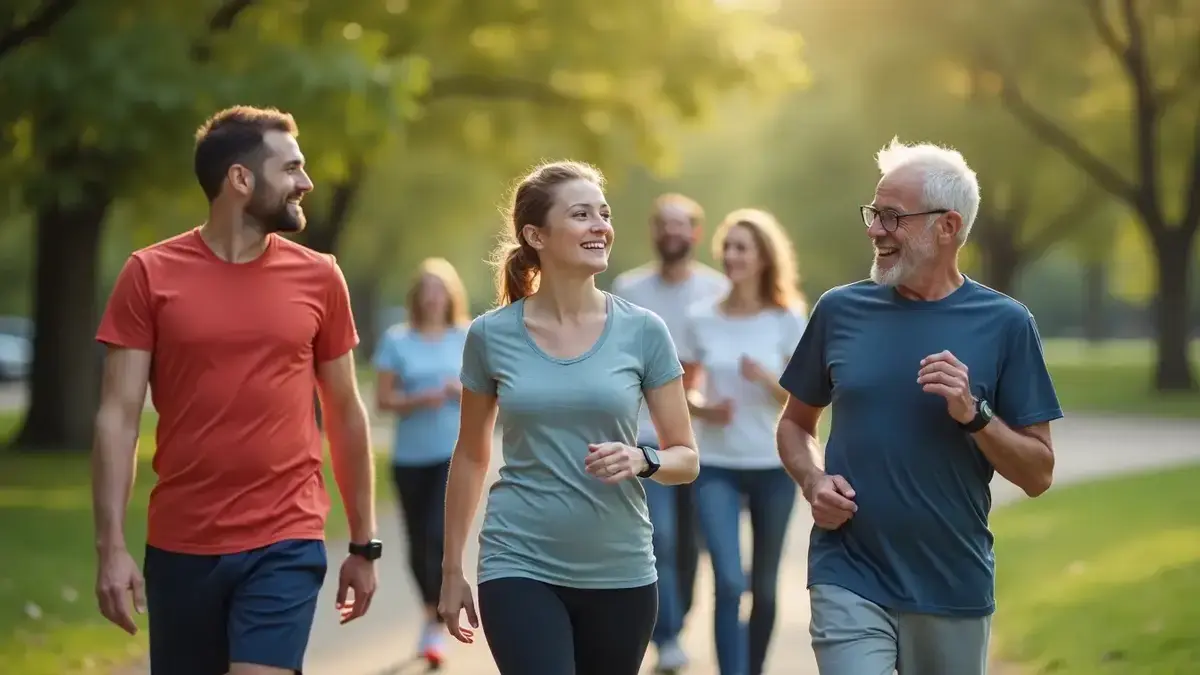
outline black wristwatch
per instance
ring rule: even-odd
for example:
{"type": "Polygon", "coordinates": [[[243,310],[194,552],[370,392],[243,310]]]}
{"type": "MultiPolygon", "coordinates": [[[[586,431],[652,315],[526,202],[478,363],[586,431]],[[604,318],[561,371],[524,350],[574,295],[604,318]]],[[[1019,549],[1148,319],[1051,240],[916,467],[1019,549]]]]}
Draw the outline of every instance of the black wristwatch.
{"type": "Polygon", "coordinates": [[[639,447],[647,463],[647,467],[642,472],[638,474],[638,478],[649,478],[657,472],[661,466],[657,450],[650,446],[644,445],[639,447]]]}
{"type": "Polygon", "coordinates": [[[968,423],[959,423],[960,428],[969,433],[975,433],[981,430],[989,424],[994,416],[993,412],[985,399],[975,398],[975,417],[968,423]]]}
{"type": "Polygon", "coordinates": [[[351,555],[356,555],[364,558],[370,561],[378,560],[382,554],[382,542],[377,539],[373,539],[365,544],[360,544],[350,543],[348,548],[351,555]]]}

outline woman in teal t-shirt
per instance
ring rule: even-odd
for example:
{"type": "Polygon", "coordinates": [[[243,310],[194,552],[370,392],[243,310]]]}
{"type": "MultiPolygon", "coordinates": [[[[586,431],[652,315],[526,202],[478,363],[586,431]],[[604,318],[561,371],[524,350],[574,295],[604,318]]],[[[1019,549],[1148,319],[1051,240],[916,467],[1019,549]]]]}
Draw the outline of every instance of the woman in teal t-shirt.
{"type": "Polygon", "coordinates": [[[392,472],[408,539],[409,562],[423,605],[427,621],[418,644],[418,653],[434,666],[442,663],[444,634],[437,616],[437,604],[440,593],[443,544],[445,492],[450,459],[458,434],[460,389],[459,376],[468,318],[466,293],[455,269],[444,259],[430,258],[420,264],[408,294],[407,303],[409,321],[388,331],[380,342],[373,362],[378,373],[377,402],[378,410],[394,412],[397,417],[392,456],[392,472]]]}
{"type": "Polygon", "coordinates": [[[473,632],[459,624],[463,608],[473,628],[481,620],[500,675],[637,675],[656,619],[657,589],[650,525],[641,477],[670,485],[691,482],[698,474],[698,459],[681,378],[682,369],[665,325],[656,314],[596,289],[594,276],[606,268],[614,234],[598,171],[586,165],[566,161],[538,167],[522,181],[514,193],[509,238],[498,253],[499,308],[477,318],[468,329],[462,367],[462,419],[447,490],[446,543],[440,611],[452,635],[464,642],[472,642],[473,632]],[[466,537],[484,486],[497,418],[503,429],[503,467],[490,491],[480,539],[479,616],[461,566],[466,537]],[[645,400],[663,449],[636,447],[638,412],[645,400]]]}

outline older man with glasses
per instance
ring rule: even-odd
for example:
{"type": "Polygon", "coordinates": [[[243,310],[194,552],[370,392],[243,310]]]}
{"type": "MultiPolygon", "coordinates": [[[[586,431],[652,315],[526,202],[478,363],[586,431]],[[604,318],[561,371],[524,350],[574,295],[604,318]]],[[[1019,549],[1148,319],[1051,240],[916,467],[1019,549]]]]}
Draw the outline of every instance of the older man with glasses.
{"type": "Polygon", "coordinates": [[[873,202],[860,210],[875,252],[869,280],[829,290],[816,302],[803,337],[779,382],[791,394],[776,433],[781,458],[811,506],[815,526],[811,537],[808,578],[812,616],[810,631],[821,675],[976,675],[986,673],[990,618],[994,610],[994,561],[988,515],[991,503],[989,484],[996,471],[1034,497],[1050,488],[1054,462],[1049,423],[1062,417],[1033,317],[1024,305],[961,274],[957,258],[977,215],[980,197],[976,176],[958,152],[927,144],[911,146],[894,141],[877,155],[882,175],[873,202]],[[815,430],[823,408],[833,405],[833,425],[822,463],[815,430]]]}

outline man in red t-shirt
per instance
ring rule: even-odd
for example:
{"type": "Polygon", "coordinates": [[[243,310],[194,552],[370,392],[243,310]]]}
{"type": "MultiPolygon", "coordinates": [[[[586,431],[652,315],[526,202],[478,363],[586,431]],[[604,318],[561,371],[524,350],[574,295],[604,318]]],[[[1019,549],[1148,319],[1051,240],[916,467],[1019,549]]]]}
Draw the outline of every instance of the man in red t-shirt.
{"type": "Polygon", "coordinates": [[[375,537],[373,469],[366,412],[357,388],[352,350],[358,343],[346,282],[335,260],[278,236],[305,227],[300,201],[312,189],[290,114],[238,106],[215,114],[197,133],[194,170],[211,206],[204,225],[131,254],[118,278],[96,337],[108,347],[96,435],[94,493],[99,568],[97,594],[103,615],[132,634],[136,629],[128,606],[131,591],[137,612],[149,611],[151,672],[175,675],[271,675],[300,671],[326,566],[324,529],[330,503],[322,477],[322,445],[315,414],[314,389],[319,392],[337,482],[345,503],[352,543],[340,571],[338,605],[345,622],[366,614],[377,583],[374,563],[382,549],[375,537]],[[153,467],[158,479],[150,497],[144,580],[126,546],[123,525],[134,472],[139,423],[148,387],[160,418],[153,467]]]}

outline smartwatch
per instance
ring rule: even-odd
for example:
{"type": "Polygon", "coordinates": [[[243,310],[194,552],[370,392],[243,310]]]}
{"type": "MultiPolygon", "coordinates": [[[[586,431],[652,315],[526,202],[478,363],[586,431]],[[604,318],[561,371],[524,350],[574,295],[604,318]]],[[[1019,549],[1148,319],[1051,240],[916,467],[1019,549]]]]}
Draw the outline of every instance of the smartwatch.
{"type": "Polygon", "coordinates": [[[993,412],[985,399],[975,398],[975,417],[969,422],[964,424],[960,422],[959,426],[968,433],[975,433],[981,430],[989,424],[994,416],[993,412]]]}
{"type": "Polygon", "coordinates": [[[650,446],[644,445],[639,447],[642,452],[648,466],[642,472],[638,474],[638,478],[649,478],[657,472],[661,466],[657,450],[650,446]]]}
{"type": "Polygon", "coordinates": [[[355,555],[366,559],[370,561],[378,560],[382,554],[382,541],[377,539],[373,539],[365,544],[360,544],[350,543],[348,548],[351,555],[355,555]]]}

